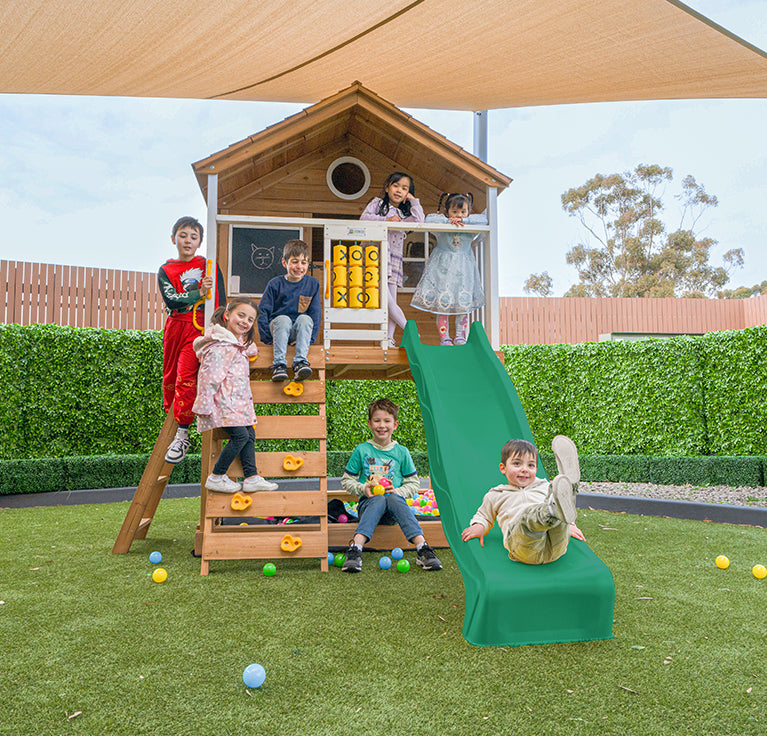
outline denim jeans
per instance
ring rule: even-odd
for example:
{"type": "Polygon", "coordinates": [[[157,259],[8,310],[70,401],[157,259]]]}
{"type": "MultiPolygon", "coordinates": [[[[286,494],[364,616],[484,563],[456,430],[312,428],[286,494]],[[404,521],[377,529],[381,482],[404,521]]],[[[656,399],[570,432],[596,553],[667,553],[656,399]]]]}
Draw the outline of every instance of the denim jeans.
{"type": "Polygon", "coordinates": [[[253,426],[241,426],[239,427],[226,427],[222,428],[230,437],[213,468],[212,473],[218,475],[222,475],[226,473],[234,459],[239,455],[243,471],[243,477],[247,478],[258,474],[255,459],[255,432],[253,426]]]}
{"type": "Polygon", "coordinates": [[[398,523],[408,541],[419,535],[423,535],[423,531],[416,519],[414,513],[403,497],[395,493],[367,497],[361,497],[357,510],[359,522],[354,534],[363,534],[369,541],[378,522],[389,524],[398,523]]]}
{"type": "Polygon", "coordinates": [[[294,323],[288,315],[279,315],[272,320],[269,326],[273,341],[274,365],[286,365],[286,353],[288,344],[296,344],[294,363],[306,361],[312,331],[314,327],[312,318],[305,314],[299,314],[294,323]]]}

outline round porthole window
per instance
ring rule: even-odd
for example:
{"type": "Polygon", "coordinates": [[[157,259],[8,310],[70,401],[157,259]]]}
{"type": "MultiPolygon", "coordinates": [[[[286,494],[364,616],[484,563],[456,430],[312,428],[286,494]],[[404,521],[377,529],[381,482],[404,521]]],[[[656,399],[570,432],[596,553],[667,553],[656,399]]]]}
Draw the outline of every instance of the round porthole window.
{"type": "Polygon", "coordinates": [[[328,186],[337,197],[347,200],[354,200],[364,195],[369,188],[371,180],[370,173],[365,164],[358,159],[350,156],[346,156],[337,159],[330,164],[327,171],[326,178],[328,186]]]}

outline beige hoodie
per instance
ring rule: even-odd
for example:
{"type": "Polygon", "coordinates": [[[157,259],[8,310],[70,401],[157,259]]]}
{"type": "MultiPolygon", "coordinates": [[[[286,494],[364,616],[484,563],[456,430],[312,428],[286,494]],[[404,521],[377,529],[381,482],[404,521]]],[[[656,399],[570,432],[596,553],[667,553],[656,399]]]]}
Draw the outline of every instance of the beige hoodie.
{"type": "Polygon", "coordinates": [[[549,492],[549,481],[541,478],[536,478],[532,483],[524,488],[508,485],[500,485],[491,489],[485,494],[482,504],[471,520],[470,524],[482,524],[487,532],[491,529],[496,519],[505,538],[508,531],[525,511],[531,507],[545,502],[549,492]]]}

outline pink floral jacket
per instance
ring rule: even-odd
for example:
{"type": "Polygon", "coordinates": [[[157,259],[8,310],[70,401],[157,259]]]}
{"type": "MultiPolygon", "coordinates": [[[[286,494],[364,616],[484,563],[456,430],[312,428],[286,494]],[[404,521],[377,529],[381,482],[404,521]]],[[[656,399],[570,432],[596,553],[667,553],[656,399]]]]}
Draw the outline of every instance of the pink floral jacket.
{"type": "Polygon", "coordinates": [[[197,428],[200,433],[217,427],[252,426],[256,421],[249,379],[249,357],[257,355],[259,351],[254,343],[245,348],[232,332],[219,325],[213,325],[204,335],[194,340],[193,347],[200,361],[200,367],[197,380],[197,397],[192,409],[197,416],[197,428]]]}

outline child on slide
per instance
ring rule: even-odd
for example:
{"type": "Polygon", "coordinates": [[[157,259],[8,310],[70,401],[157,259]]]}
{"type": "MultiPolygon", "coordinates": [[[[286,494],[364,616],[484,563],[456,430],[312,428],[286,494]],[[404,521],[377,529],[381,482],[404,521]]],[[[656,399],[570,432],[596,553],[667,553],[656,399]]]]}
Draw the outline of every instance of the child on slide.
{"type": "Polygon", "coordinates": [[[577,448],[570,438],[558,434],[551,444],[559,472],[551,483],[536,476],[538,457],[537,449],[532,443],[519,439],[510,440],[502,448],[500,470],[509,483],[497,486],[487,492],[480,507],[462,534],[463,542],[478,538],[484,547],[484,535],[490,530],[497,519],[503,535],[503,542],[511,559],[527,564],[543,564],[552,562],[565,554],[571,536],[584,541],[584,536],[575,524],[576,516],[575,501],[580,474],[577,448]]]}
{"type": "MultiPolygon", "coordinates": [[[[479,271],[471,247],[475,235],[471,233],[439,232],[436,247],[429,256],[422,276],[412,298],[411,305],[418,309],[436,314],[441,345],[465,345],[470,312],[485,305],[485,296],[479,271]],[[450,338],[449,315],[455,315],[455,341],[450,338]]],[[[474,197],[469,193],[442,193],[437,213],[426,216],[425,222],[456,225],[487,224],[486,214],[470,214],[474,197]],[[444,199],[445,205],[445,215],[439,213],[444,199]]]]}

